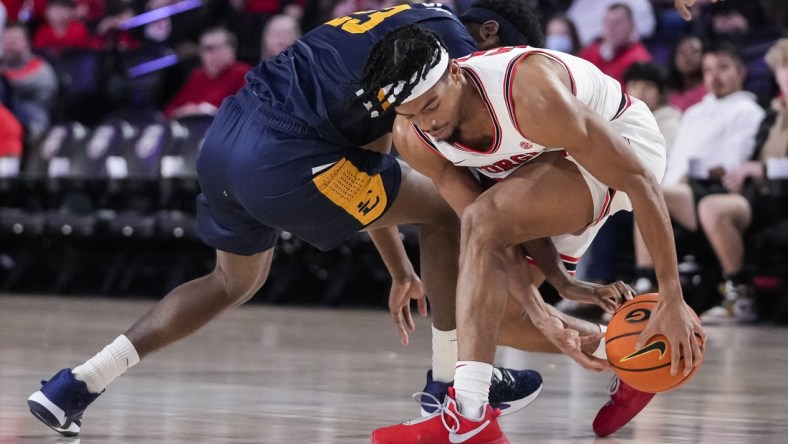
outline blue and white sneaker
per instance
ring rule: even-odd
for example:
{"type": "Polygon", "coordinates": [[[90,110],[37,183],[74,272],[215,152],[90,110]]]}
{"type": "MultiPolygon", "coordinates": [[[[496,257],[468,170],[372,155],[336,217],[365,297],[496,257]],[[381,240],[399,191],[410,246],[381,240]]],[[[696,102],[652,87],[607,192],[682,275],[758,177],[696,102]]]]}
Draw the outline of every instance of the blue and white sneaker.
{"type": "MultiPolygon", "coordinates": [[[[489,395],[489,401],[491,408],[500,410],[502,416],[509,415],[523,409],[532,403],[538,396],[543,386],[542,376],[536,370],[517,370],[502,368],[494,368],[489,395]]],[[[437,398],[439,402],[443,402],[448,392],[448,388],[454,384],[432,380],[432,370],[427,371],[427,383],[423,391],[437,398]]],[[[421,416],[427,416],[433,413],[436,409],[434,401],[423,395],[421,401],[421,416]]]]}
{"type": "Polygon", "coordinates": [[[81,428],[81,419],[84,411],[100,394],[90,393],[83,381],[76,380],[70,368],[66,368],[58,372],[48,381],[41,381],[42,386],[40,390],[34,393],[29,397],[27,402],[31,412],[34,416],[51,428],[64,436],[69,437],[77,436],[81,428]]]}

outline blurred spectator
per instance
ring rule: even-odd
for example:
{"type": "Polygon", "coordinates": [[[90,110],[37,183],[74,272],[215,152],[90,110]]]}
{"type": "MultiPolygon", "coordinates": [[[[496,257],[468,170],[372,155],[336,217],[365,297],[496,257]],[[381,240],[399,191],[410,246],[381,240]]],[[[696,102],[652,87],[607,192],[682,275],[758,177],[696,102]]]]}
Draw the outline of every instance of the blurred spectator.
{"type": "Polygon", "coordinates": [[[85,24],[77,20],[75,6],[73,0],[49,0],[45,11],[46,23],[40,26],[36,32],[33,41],[33,48],[37,51],[45,52],[56,56],[68,49],[85,48],[91,45],[88,35],[88,30],[85,24]]]}
{"type": "Polygon", "coordinates": [[[96,26],[95,32],[96,36],[92,40],[92,46],[97,49],[125,51],[133,50],[140,47],[140,43],[137,39],[133,37],[130,31],[120,29],[121,23],[135,16],[136,14],[131,2],[125,1],[113,2],[107,4],[106,13],[96,26]]]}
{"type": "Polygon", "coordinates": [[[45,14],[45,9],[47,4],[47,0],[1,0],[6,9],[8,21],[16,21],[24,23],[33,23],[43,19],[45,14]]]}
{"type": "Polygon", "coordinates": [[[703,80],[702,65],[701,66],[703,46],[701,40],[695,36],[686,36],[678,42],[671,60],[668,84],[670,91],[668,95],[668,102],[682,111],[699,102],[707,93],[703,80]]]}
{"type": "Polygon", "coordinates": [[[50,117],[54,108],[57,94],[58,80],[51,66],[43,59],[32,54],[30,43],[29,34],[25,25],[18,23],[9,23],[2,35],[2,66],[4,78],[10,83],[13,100],[13,111],[33,139],[37,138],[49,127],[50,117]]]}
{"type": "Polygon", "coordinates": [[[244,77],[251,66],[243,62],[237,62],[236,57],[237,40],[234,35],[225,29],[221,28],[215,28],[207,31],[200,37],[200,48],[201,66],[193,71],[186,83],[172,100],[165,106],[165,113],[170,119],[192,114],[215,114],[223,99],[237,92],[244,84],[244,77]]]}
{"type": "Polygon", "coordinates": [[[545,48],[559,51],[575,55],[581,48],[579,39],[575,25],[565,14],[559,14],[552,17],[548,22],[546,26],[545,39],[545,48]]]}
{"type": "Polygon", "coordinates": [[[603,36],[604,30],[603,21],[610,7],[615,4],[622,4],[629,7],[634,23],[634,30],[639,38],[646,38],[651,36],[654,32],[656,24],[653,8],[649,0],[574,0],[566,13],[576,26],[582,46],[587,46],[603,36]]]}
{"type": "Polygon", "coordinates": [[[756,320],[756,314],[751,299],[753,292],[744,262],[745,256],[744,234],[748,229],[765,227],[776,223],[788,217],[786,205],[770,205],[768,197],[770,191],[766,177],[766,161],[771,158],[785,158],[788,153],[788,39],[780,39],[769,51],[766,56],[767,63],[775,75],[781,94],[772,103],[759,129],[754,157],[739,168],[723,176],[722,183],[728,193],[708,196],[702,199],[697,206],[701,226],[710,242],[723,271],[723,305],[711,309],[702,315],[705,321],[735,318],[744,322],[756,320]]]}
{"type": "Polygon", "coordinates": [[[75,0],[76,6],[76,16],[78,20],[90,24],[96,24],[105,16],[106,2],[105,0],[75,0]]]}
{"type": "MultiPolygon", "coordinates": [[[[22,155],[22,148],[23,130],[21,125],[14,115],[4,106],[0,104],[0,163],[3,159],[12,158],[20,159],[22,155]]],[[[8,171],[0,173],[0,177],[11,175],[8,171]]]]}
{"type": "Polygon", "coordinates": [[[677,108],[667,103],[666,96],[666,81],[662,71],[658,65],[648,62],[636,62],[625,71],[623,76],[625,88],[628,94],[644,102],[653,113],[660,131],[664,136],[669,157],[675,138],[682,112],[677,108]]]}
{"type": "Polygon", "coordinates": [[[616,3],[610,6],[604,17],[604,34],[602,40],[587,47],[580,52],[579,56],[589,61],[598,67],[603,72],[622,83],[623,73],[633,62],[651,60],[651,56],[646,48],[639,40],[635,30],[631,8],[624,4],[616,3]]]}
{"type": "Polygon", "coordinates": [[[266,60],[274,57],[291,45],[296,40],[301,36],[300,29],[297,21],[289,15],[280,14],[274,16],[269,19],[264,28],[261,38],[261,45],[262,49],[261,60],[266,60]]]}
{"type": "MultiPolygon", "coordinates": [[[[722,182],[722,176],[738,169],[751,155],[755,146],[755,137],[764,112],[756,103],[754,95],[742,90],[746,69],[740,56],[732,46],[721,45],[705,49],[702,61],[704,82],[709,92],[701,102],[689,108],[682,117],[662,184],[663,193],[669,213],[673,221],[690,232],[696,232],[698,227],[696,208],[698,202],[707,196],[726,192],[722,182]]],[[[635,247],[639,278],[635,284],[635,291],[639,293],[651,291],[655,281],[652,261],[646,250],[640,235],[636,228],[635,247]]]]}
{"type": "Polygon", "coordinates": [[[7,11],[4,5],[0,2],[0,33],[4,29],[7,18],[7,11]]]}

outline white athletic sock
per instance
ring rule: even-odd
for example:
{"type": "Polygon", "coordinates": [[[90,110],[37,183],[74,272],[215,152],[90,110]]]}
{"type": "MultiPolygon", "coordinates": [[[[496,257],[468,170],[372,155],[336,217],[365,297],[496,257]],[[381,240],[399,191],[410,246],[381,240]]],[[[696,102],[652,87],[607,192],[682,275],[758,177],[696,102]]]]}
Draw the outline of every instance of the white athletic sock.
{"type": "MultiPolygon", "coordinates": [[[[607,359],[605,347],[605,338],[602,338],[596,350],[591,354],[594,356],[603,359],[607,359]]],[[[607,329],[605,325],[598,324],[601,333],[605,333],[607,329]]]]}
{"type": "Polygon", "coordinates": [[[493,370],[493,365],[475,361],[457,361],[454,386],[459,413],[465,417],[470,419],[477,420],[483,416],[485,404],[488,402],[489,392],[493,370]]]}
{"type": "Polygon", "coordinates": [[[83,364],[73,369],[72,372],[77,380],[85,381],[88,391],[94,393],[99,393],[105,389],[111,382],[122,374],[129,368],[138,363],[140,359],[136,350],[128,338],[122,334],[100,352],[83,364]]]}
{"type": "Polygon", "coordinates": [[[457,349],[457,330],[443,331],[436,329],[434,325],[432,327],[432,372],[433,380],[448,383],[453,381],[458,354],[457,349]]]}

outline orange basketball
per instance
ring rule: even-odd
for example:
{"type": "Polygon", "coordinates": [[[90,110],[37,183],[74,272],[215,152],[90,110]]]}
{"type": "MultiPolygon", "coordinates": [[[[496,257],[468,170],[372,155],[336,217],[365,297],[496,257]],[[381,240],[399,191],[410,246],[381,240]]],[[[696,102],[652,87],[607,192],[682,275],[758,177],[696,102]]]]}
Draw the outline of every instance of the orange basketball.
{"type": "MultiPolygon", "coordinates": [[[[683,363],[676,375],[670,376],[670,345],[663,335],[654,336],[638,350],[634,349],[639,335],[643,331],[658,300],[658,294],[654,293],[638,296],[621,306],[609,323],[606,335],[606,352],[608,360],[618,377],[632,387],[644,392],[657,393],[674,389],[688,382],[695,374],[700,366],[696,366],[685,378],[683,374],[683,363]]],[[[701,341],[700,337],[696,334],[696,340],[701,341]]],[[[705,349],[701,343],[701,352],[705,349]]]]}

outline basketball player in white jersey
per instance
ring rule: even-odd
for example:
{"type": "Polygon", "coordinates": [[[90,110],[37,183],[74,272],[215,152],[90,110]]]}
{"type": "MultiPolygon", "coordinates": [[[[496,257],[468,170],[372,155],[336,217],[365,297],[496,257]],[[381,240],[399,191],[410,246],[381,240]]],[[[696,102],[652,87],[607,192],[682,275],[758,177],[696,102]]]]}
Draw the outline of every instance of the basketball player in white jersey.
{"type": "MultiPolygon", "coordinates": [[[[441,409],[428,419],[375,430],[372,443],[440,442],[463,443],[508,443],[488,402],[489,381],[500,322],[506,307],[507,291],[515,294],[534,324],[558,347],[576,360],[581,356],[578,335],[550,313],[535,288],[543,278],[535,267],[522,273],[520,243],[550,236],[564,260],[575,261],[585,250],[610,213],[634,208],[637,222],[655,262],[661,298],[639,342],[661,333],[672,343],[671,371],[688,373],[699,363],[700,345],[692,336],[705,334],[684,301],[679,282],[675,249],[669,217],[658,184],[665,170],[665,143],[646,105],[624,94],[619,84],[586,61],[562,53],[527,47],[502,48],[451,61],[437,35],[412,24],[391,32],[374,47],[365,67],[361,96],[373,113],[397,111],[393,141],[408,164],[432,179],[451,206],[462,217],[460,271],[457,292],[458,359],[454,388],[441,409]],[[474,173],[495,182],[485,190],[474,173]]],[[[606,436],[622,427],[652,398],[619,383],[611,401],[603,407],[594,423],[595,433],[606,436]],[[619,406],[635,397],[637,401],[622,412],[619,406]]]]}

